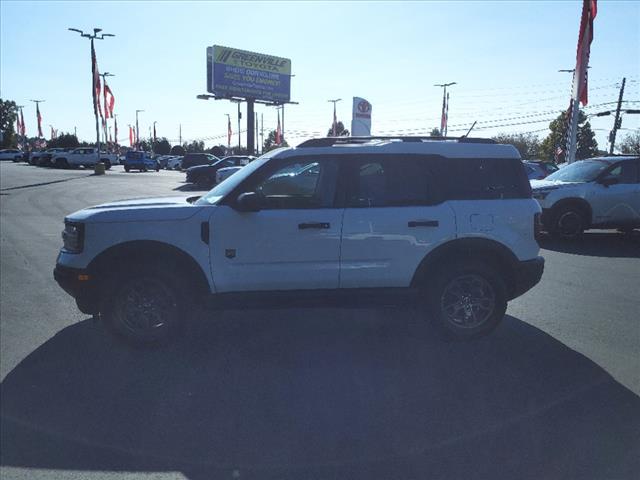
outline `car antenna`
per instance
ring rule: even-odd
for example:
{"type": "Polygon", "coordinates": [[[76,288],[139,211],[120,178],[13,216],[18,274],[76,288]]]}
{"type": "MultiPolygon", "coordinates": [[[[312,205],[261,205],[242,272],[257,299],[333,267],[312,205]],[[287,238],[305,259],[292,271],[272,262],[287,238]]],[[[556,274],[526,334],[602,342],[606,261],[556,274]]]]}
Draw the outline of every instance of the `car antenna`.
{"type": "Polygon", "coordinates": [[[476,125],[477,121],[474,121],[472,125],[469,129],[466,134],[461,137],[461,138],[465,138],[468,137],[469,134],[474,127],[476,125]]]}

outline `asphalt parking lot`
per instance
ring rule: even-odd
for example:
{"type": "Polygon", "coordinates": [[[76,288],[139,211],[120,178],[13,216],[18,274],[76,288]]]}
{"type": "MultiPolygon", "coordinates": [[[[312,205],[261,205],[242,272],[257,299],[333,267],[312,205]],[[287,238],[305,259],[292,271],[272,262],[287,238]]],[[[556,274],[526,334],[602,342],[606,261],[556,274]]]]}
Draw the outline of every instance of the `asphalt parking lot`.
{"type": "Polygon", "coordinates": [[[470,343],[444,343],[411,308],[291,308],[206,312],[185,341],[163,350],[133,350],[111,339],[98,321],[80,313],[52,278],[64,215],[89,205],[134,197],[193,194],[180,172],[124,173],[118,165],[102,177],[85,170],[49,170],[3,161],[0,165],[0,345],[2,478],[130,478],[417,479],[432,478],[631,479],[640,476],[640,235],[625,236],[609,231],[589,232],[579,244],[542,241],[546,270],[540,285],[510,304],[504,323],[492,336],[470,343]]]}

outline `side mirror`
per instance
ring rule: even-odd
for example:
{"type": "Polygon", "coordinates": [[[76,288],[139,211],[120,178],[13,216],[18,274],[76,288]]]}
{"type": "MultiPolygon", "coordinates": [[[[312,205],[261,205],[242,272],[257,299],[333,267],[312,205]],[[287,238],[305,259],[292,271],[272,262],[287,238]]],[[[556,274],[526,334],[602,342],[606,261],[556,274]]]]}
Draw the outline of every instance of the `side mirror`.
{"type": "Polygon", "coordinates": [[[601,179],[600,179],[599,183],[606,187],[619,183],[619,179],[615,177],[612,177],[608,176],[601,179]]]}
{"type": "Polygon", "coordinates": [[[262,202],[258,194],[254,192],[246,192],[239,195],[236,201],[236,210],[243,212],[256,212],[260,210],[262,206],[262,202]]]}

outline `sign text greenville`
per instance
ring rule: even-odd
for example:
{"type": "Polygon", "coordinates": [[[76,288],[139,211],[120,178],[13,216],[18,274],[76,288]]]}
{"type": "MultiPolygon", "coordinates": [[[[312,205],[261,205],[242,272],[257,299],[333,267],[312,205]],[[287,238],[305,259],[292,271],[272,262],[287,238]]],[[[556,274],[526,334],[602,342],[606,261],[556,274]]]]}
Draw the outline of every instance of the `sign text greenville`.
{"type": "Polygon", "coordinates": [[[207,91],[221,97],[238,97],[277,102],[288,102],[290,97],[291,60],[279,57],[214,45],[207,48],[207,91]]]}

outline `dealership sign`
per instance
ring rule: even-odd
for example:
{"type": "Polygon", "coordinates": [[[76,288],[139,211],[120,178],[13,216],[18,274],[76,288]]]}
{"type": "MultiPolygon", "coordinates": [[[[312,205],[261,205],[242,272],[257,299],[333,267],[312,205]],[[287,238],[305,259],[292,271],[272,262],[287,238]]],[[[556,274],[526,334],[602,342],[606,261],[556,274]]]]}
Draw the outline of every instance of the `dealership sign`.
{"type": "Polygon", "coordinates": [[[284,103],[290,101],[291,60],[279,57],[214,45],[207,48],[207,91],[219,97],[225,98],[238,97],[280,103],[284,103]]]}
{"type": "Polygon", "coordinates": [[[371,136],[371,118],[372,106],[368,101],[363,98],[357,97],[353,97],[351,133],[352,136],[371,136]]]}

